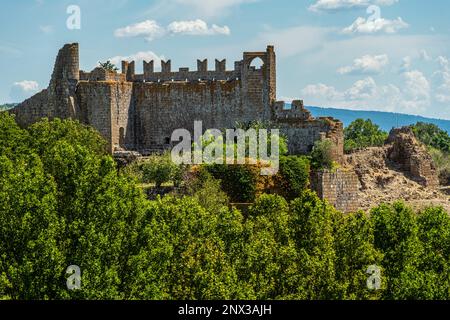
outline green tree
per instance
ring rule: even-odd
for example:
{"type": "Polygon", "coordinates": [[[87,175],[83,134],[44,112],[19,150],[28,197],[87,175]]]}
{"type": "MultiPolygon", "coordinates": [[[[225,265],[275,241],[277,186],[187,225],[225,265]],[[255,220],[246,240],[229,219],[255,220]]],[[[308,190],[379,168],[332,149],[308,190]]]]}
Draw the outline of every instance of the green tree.
{"type": "Polygon", "coordinates": [[[44,172],[43,166],[37,155],[33,154],[16,160],[11,160],[4,156],[0,156],[0,294],[0,298],[23,299],[45,299],[57,297],[62,290],[61,283],[61,277],[65,269],[63,252],[58,244],[58,236],[64,232],[64,222],[60,220],[57,214],[57,199],[56,186],[54,180],[44,172]]]}
{"type": "Polygon", "coordinates": [[[412,129],[416,137],[423,143],[428,146],[432,147],[441,151],[445,153],[450,153],[450,135],[445,131],[441,129],[437,126],[433,124],[427,123],[419,122],[413,126],[412,125],[412,129]]]}
{"type": "Polygon", "coordinates": [[[108,71],[117,72],[119,69],[109,60],[105,61],[107,62],[99,62],[99,66],[104,69],[108,71]]]}
{"type": "Polygon", "coordinates": [[[0,112],[0,155],[6,156],[11,159],[20,157],[23,155],[28,153],[28,146],[30,139],[28,132],[25,130],[20,128],[15,121],[15,117],[6,112],[0,112]]]}
{"type": "Polygon", "coordinates": [[[210,213],[203,208],[192,198],[179,199],[171,197],[161,199],[151,202],[146,215],[146,221],[148,222],[141,233],[142,250],[130,260],[130,264],[133,268],[131,275],[132,279],[130,297],[140,299],[231,299],[237,297],[237,278],[230,260],[226,253],[225,242],[219,237],[218,226],[223,219],[219,218],[222,213],[210,213]]]}
{"type": "Polygon", "coordinates": [[[248,287],[253,288],[254,295],[250,298],[256,298],[261,300],[290,298],[297,296],[298,270],[298,259],[294,241],[291,236],[290,229],[290,224],[289,207],[286,201],[282,197],[274,195],[263,195],[256,200],[250,210],[248,219],[245,224],[244,253],[242,260],[242,264],[238,267],[239,273],[239,278],[244,280],[248,287]]]}
{"type": "Polygon", "coordinates": [[[336,258],[336,254],[334,246],[334,230],[333,226],[336,212],[334,208],[319,199],[316,194],[306,189],[302,195],[291,203],[291,227],[296,244],[299,262],[298,274],[299,280],[297,281],[299,288],[298,292],[305,292],[300,297],[306,299],[336,299],[340,290],[340,284],[336,282],[335,266],[336,258]]]}
{"type": "MultiPolygon", "coordinates": [[[[370,218],[362,211],[356,213],[346,215],[336,214],[335,225],[335,241],[336,263],[336,277],[342,291],[339,298],[344,299],[358,300],[363,299],[379,299],[381,291],[369,291],[367,287],[367,280],[369,276],[366,272],[369,266],[375,265],[381,268],[382,255],[374,246],[374,239],[373,228],[370,218]]],[[[386,284],[382,282],[382,286],[386,284]]]]}
{"type": "Polygon", "coordinates": [[[421,260],[422,262],[420,266],[421,271],[425,273],[425,280],[426,291],[422,293],[422,298],[438,300],[447,300],[450,296],[450,216],[443,209],[443,208],[428,208],[419,214],[417,221],[418,225],[418,234],[424,248],[424,255],[421,260]]]}
{"type": "Polygon", "coordinates": [[[309,185],[310,175],[310,162],[307,157],[291,156],[282,156],[280,159],[280,178],[278,182],[278,187],[281,191],[283,196],[288,200],[292,200],[299,196],[309,185]]]}
{"type": "Polygon", "coordinates": [[[397,202],[392,205],[382,205],[376,208],[372,212],[371,219],[374,226],[375,247],[384,255],[382,262],[383,270],[383,280],[387,285],[383,295],[384,299],[415,299],[426,298],[429,293],[426,287],[424,274],[420,267],[424,249],[418,235],[418,228],[415,216],[411,209],[401,202],[397,202]]]}
{"type": "Polygon", "coordinates": [[[313,168],[318,169],[329,169],[333,168],[334,164],[333,157],[333,147],[334,149],[333,143],[329,138],[324,140],[318,141],[315,142],[313,150],[311,154],[311,164],[313,168]]]}
{"type": "Polygon", "coordinates": [[[379,126],[375,124],[369,119],[365,120],[361,119],[357,119],[351,123],[348,127],[344,129],[345,143],[345,151],[350,152],[356,149],[379,146],[382,146],[386,140],[388,136],[387,132],[382,131],[379,126]]]}
{"type": "Polygon", "coordinates": [[[154,155],[150,157],[138,165],[139,169],[142,173],[142,183],[155,183],[157,188],[160,188],[164,183],[173,182],[175,186],[179,186],[183,178],[183,175],[186,169],[185,165],[178,165],[174,163],[171,159],[170,153],[166,153],[162,155],[154,155]]]}

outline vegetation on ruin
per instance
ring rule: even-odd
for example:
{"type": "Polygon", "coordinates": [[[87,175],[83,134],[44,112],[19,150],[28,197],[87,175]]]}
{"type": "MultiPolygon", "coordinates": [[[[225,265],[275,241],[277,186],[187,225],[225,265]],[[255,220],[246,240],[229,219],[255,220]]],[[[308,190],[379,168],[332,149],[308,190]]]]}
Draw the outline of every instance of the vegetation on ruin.
{"type": "Polygon", "coordinates": [[[412,127],[413,131],[418,139],[428,147],[429,151],[433,158],[435,164],[438,170],[440,181],[442,185],[450,186],[450,135],[445,131],[440,129],[438,126],[431,124],[420,122],[413,126],[412,127]]]}
{"type": "Polygon", "coordinates": [[[109,60],[105,62],[99,62],[99,66],[105,70],[115,72],[117,72],[119,69],[109,60]]]}
{"type": "Polygon", "coordinates": [[[351,152],[355,150],[362,149],[369,147],[374,147],[383,145],[389,134],[382,130],[381,130],[379,126],[375,124],[369,119],[366,120],[362,119],[357,119],[344,129],[344,137],[345,141],[344,148],[346,152],[351,152]]]}
{"type": "MultiPolygon", "coordinates": [[[[0,299],[450,299],[450,216],[440,208],[429,208],[417,214],[401,202],[377,207],[369,215],[362,212],[343,215],[306,188],[308,184],[309,159],[302,157],[282,157],[279,176],[272,178],[282,185],[285,194],[262,194],[261,180],[253,179],[249,168],[199,166],[183,171],[180,187],[176,193],[151,201],[147,199],[138,184],[139,174],[129,169],[118,172],[115,162],[105,151],[103,142],[99,134],[75,121],[43,120],[25,130],[18,127],[10,114],[0,113],[0,299]],[[229,200],[234,194],[222,189],[224,178],[238,186],[234,178],[247,185],[254,184],[255,196],[254,203],[246,213],[229,207],[229,200]],[[77,264],[81,269],[81,290],[69,291],[66,287],[66,267],[77,264]],[[381,268],[381,290],[372,291],[367,288],[367,270],[372,264],[381,268]]],[[[150,162],[167,178],[164,158],[150,162]]],[[[150,169],[150,177],[156,181],[154,170],[150,169]]]]}

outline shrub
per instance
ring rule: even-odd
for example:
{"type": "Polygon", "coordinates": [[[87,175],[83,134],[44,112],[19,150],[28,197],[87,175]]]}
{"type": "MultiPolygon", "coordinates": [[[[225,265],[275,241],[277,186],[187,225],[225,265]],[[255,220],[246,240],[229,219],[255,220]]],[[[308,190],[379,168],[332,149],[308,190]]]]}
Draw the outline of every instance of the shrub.
{"type": "Polygon", "coordinates": [[[333,159],[333,142],[329,139],[324,139],[326,140],[316,141],[313,150],[311,154],[311,160],[312,166],[316,169],[327,168],[325,169],[330,169],[334,166],[333,159]]]}
{"type": "Polygon", "coordinates": [[[255,200],[257,193],[257,185],[260,174],[260,170],[257,166],[247,165],[210,165],[206,168],[213,176],[215,178],[220,180],[222,188],[227,194],[232,202],[247,203],[252,202],[255,200]]]}
{"type": "Polygon", "coordinates": [[[186,179],[184,189],[184,194],[191,196],[197,199],[198,203],[204,208],[210,212],[218,212],[228,205],[228,198],[225,192],[222,191],[221,186],[221,181],[214,178],[204,167],[201,167],[195,171],[186,179]]]}
{"type": "Polygon", "coordinates": [[[175,186],[178,186],[181,180],[185,168],[176,164],[172,161],[169,153],[165,153],[164,155],[152,155],[149,159],[144,161],[140,163],[139,167],[142,172],[142,183],[155,183],[157,188],[160,188],[164,183],[173,182],[175,186]]]}
{"type": "Polygon", "coordinates": [[[288,200],[292,200],[298,197],[304,189],[305,190],[309,185],[310,173],[310,161],[307,157],[293,156],[282,156],[280,159],[280,169],[278,182],[278,186],[282,195],[288,200]]]}

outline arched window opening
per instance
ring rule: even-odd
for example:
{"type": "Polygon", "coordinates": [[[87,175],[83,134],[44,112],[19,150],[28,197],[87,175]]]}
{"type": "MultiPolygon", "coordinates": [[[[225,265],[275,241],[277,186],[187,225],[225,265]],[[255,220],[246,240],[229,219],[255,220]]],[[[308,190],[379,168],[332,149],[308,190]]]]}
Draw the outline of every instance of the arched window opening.
{"type": "Polygon", "coordinates": [[[264,66],[264,62],[261,58],[257,57],[250,62],[249,68],[255,70],[260,70],[264,66]]]}

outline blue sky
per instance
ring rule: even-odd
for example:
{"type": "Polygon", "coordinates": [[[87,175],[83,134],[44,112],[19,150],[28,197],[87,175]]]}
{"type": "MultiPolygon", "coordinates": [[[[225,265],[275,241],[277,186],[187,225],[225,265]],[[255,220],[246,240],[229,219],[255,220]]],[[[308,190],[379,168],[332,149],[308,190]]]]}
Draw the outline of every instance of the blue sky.
{"type": "Polygon", "coordinates": [[[172,68],[185,67],[196,68],[196,58],[208,58],[211,69],[215,58],[227,58],[227,68],[232,69],[234,60],[240,60],[244,51],[262,51],[269,44],[274,44],[277,55],[278,100],[304,99],[306,105],[312,105],[367,110],[391,111],[450,119],[450,21],[447,17],[450,5],[447,0],[255,0],[81,0],[24,0],[2,2],[0,37],[0,103],[20,101],[47,86],[58,49],[65,43],[80,42],[81,68],[89,72],[98,62],[110,59],[117,63],[123,57],[138,59],[138,72],[142,68],[140,59],[172,59],[172,68]],[[81,11],[81,30],[69,30],[65,24],[69,16],[66,11],[69,5],[78,5],[81,11]]]}

